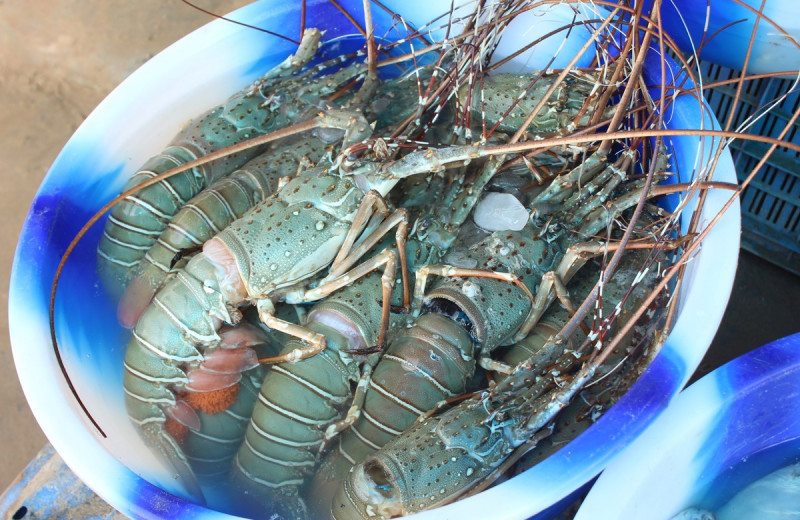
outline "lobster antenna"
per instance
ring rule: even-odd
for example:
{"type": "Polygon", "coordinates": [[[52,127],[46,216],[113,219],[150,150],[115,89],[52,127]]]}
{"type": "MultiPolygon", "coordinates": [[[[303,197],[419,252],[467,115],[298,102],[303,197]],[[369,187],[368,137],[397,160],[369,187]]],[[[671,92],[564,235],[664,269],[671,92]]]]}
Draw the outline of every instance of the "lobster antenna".
{"type": "MultiPolygon", "coordinates": [[[[51,291],[49,306],[49,321],[51,337],[54,353],[60,370],[71,392],[75,398],[78,404],[89,420],[103,438],[108,437],[91,414],[81,399],[66,369],[58,344],[55,327],[55,299],[57,286],[65,263],[78,241],[74,240],[69,246],[62,257],[55,274],[51,291]]],[[[103,213],[99,213],[84,226],[86,230],[100,218],[103,213]]]]}
{"type": "MultiPolygon", "coordinates": [[[[300,44],[300,42],[284,35],[279,34],[260,27],[255,26],[231,19],[200,7],[187,0],[180,0],[184,3],[189,6],[210,16],[232,23],[256,30],[272,35],[298,45],[300,44]]],[[[302,12],[303,16],[301,22],[304,26],[305,2],[303,2],[303,8],[302,12]]]]}
{"type": "Polygon", "coordinates": [[[370,4],[370,0],[363,0],[363,5],[366,33],[366,39],[368,62],[368,73],[373,79],[377,77],[377,57],[376,55],[377,51],[374,36],[374,28],[370,4]]]}
{"type": "MultiPolygon", "coordinates": [[[[401,20],[404,25],[408,25],[406,21],[403,18],[403,17],[391,10],[383,4],[378,0],[371,0],[371,2],[375,4],[390,15],[393,20],[401,20]]],[[[431,42],[427,40],[421,32],[415,27],[413,27],[413,31],[411,31],[411,35],[413,38],[420,39],[425,45],[430,46],[431,42]]]]}
{"type": "Polygon", "coordinates": [[[300,34],[301,40],[306,28],[306,0],[301,0],[300,26],[300,34]]]}

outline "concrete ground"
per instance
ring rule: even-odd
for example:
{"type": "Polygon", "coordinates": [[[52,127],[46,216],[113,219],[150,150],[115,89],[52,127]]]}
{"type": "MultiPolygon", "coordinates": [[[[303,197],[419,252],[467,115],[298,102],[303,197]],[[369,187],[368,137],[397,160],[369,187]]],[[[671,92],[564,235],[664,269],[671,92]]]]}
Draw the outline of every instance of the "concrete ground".
{"type": "MultiPolygon", "coordinates": [[[[58,152],[79,124],[107,93],[147,59],[188,32],[210,20],[209,16],[193,9],[178,0],[109,0],[90,2],[83,0],[0,0],[0,157],[4,160],[0,191],[0,232],[5,246],[0,254],[0,290],[2,294],[0,330],[0,490],[4,489],[46,442],[28,408],[16,378],[8,339],[7,312],[8,277],[18,234],[38,185],[58,152]]],[[[699,372],[704,373],[746,351],[783,336],[800,331],[800,279],[748,253],[742,253],[734,291],[723,324],[699,372]]],[[[223,14],[244,4],[248,0],[202,0],[202,7],[223,14]]]]}

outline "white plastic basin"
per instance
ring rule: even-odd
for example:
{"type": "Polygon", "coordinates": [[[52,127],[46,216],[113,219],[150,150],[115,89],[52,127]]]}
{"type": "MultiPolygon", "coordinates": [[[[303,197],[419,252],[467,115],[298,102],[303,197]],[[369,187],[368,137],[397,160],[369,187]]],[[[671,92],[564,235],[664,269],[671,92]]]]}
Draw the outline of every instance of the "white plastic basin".
{"type": "MultiPolygon", "coordinates": [[[[59,370],[49,336],[48,303],[55,268],[69,241],[90,216],[119,192],[127,177],[151,155],[160,151],[187,119],[222,101],[293,51],[293,45],[270,35],[219,20],[185,37],[152,59],[114,90],[83,123],[60,153],[34,199],[16,251],[9,298],[11,334],[15,363],[24,392],[42,429],[64,460],[82,480],[120,512],[136,518],[226,518],[221,514],[184,499],[185,490],[143,444],[126,415],[122,387],[122,360],[127,342],[126,331],[116,324],[115,305],[104,293],[97,279],[95,250],[103,225],[98,223],[76,249],[63,274],[56,302],[56,325],[62,356],[79,394],[108,437],[102,438],[79,409],[59,370]]],[[[733,281],[739,246],[740,221],[738,203],[722,218],[688,268],[679,318],[661,353],[625,398],[583,435],[542,464],[475,497],[419,517],[436,518],[526,518],[552,506],[596,476],[619,450],[636,439],[686,382],[708,348],[725,309],[733,281]]],[[[232,18],[278,32],[299,27],[299,5],[263,0],[235,12],[232,18]]],[[[685,179],[703,167],[712,139],[682,137],[672,139],[675,167],[685,179]]],[[[327,29],[326,39],[354,32],[350,24],[329,2],[309,2],[307,25],[327,29]]],[[[696,101],[684,95],[667,116],[671,128],[710,128],[715,123],[708,116],[703,120],[696,101]]],[[[509,30],[508,39],[535,30],[545,33],[573,18],[570,10],[540,15],[509,30]]],[[[419,24],[446,9],[449,3],[397,1],[385,3],[419,24]]],[[[533,54],[510,67],[541,67],[563,43],[562,34],[546,42],[550,51],[533,54]]],[[[574,30],[553,67],[563,66],[588,35],[585,31],[574,30]]],[[[704,226],[728,198],[724,193],[710,192],[701,222],[704,226]]],[[[397,37],[390,29],[392,19],[380,9],[374,9],[376,33],[397,37]]],[[[735,183],[734,168],[726,153],[713,178],[735,183]]],[[[654,61],[647,66],[647,81],[657,83],[661,68],[654,61]]],[[[361,1],[342,1],[350,12],[360,13],[361,1]]]]}

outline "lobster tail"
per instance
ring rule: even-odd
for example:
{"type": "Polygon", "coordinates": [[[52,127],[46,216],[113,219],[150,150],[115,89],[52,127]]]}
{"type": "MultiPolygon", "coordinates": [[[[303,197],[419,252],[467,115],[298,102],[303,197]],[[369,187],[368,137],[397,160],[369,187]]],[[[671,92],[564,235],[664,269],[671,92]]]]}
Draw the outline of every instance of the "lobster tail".
{"type": "Polygon", "coordinates": [[[205,496],[189,463],[185,454],[176,441],[174,437],[158,424],[150,423],[139,430],[140,435],[150,447],[154,448],[155,452],[161,455],[176,477],[176,481],[181,484],[192,499],[201,504],[205,504],[205,496]]]}
{"type": "MultiPolygon", "coordinates": [[[[310,77],[324,69],[325,65],[297,74],[313,57],[319,44],[320,32],[312,29],[305,32],[297,54],[218,106],[197,117],[177,135],[163,152],[153,157],[129,180],[123,191],[131,189],[152,178],[210,154],[252,138],[270,133],[315,115],[319,100],[361,73],[361,66],[346,67],[326,75],[310,77]],[[275,94],[282,89],[287,89],[293,84],[300,89],[296,95],[282,97],[275,94]]],[[[109,292],[118,296],[136,274],[141,260],[182,206],[212,183],[238,168],[264,150],[263,145],[227,155],[210,163],[170,176],[127,197],[112,209],[98,248],[98,257],[100,276],[109,292]]]]}
{"type": "Polygon", "coordinates": [[[259,367],[246,373],[240,383],[236,400],[229,408],[217,414],[199,413],[200,428],[196,430],[189,429],[181,445],[186,457],[202,485],[217,486],[226,479],[233,458],[243,438],[258,395],[258,390],[265,371],[259,367]]]}
{"type": "MultiPolygon", "coordinates": [[[[191,198],[203,188],[204,171],[189,170],[176,175],[127,197],[112,209],[98,247],[98,258],[101,276],[106,288],[116,294],[128,284],[134,275],[141,259],[158,237],[176,212],[191,198]]],[[[150,159],[123,187],[123,192],[133,188],[159,174],[189,162],[200,156],[202,152],[190,145],[174,145],[166,148],[161,154],[150,159]]]]}
{"type": "Polygon", "coordinates": [[[217,331],[223,320],[232,321],[223,296],[215,285],[218,267],[204,255],[195,256],[187,265],[186,271],[178,272],[156,296],[134,329],[125,355],[123,381],[129,417],[159,450],[186,464],[185,457],[175,442],[185,434],[186,428],[199,429],[199,421],[192,408],[176,396],[190,381],[187,371],[203,361],[204,357],[198,348],[217,345],[221,339],[217,331]],[[166,429],[170,419],[175,427],[170,433],[166,429]],[[176,308],[184,311],[176,314],[176,308]]]}

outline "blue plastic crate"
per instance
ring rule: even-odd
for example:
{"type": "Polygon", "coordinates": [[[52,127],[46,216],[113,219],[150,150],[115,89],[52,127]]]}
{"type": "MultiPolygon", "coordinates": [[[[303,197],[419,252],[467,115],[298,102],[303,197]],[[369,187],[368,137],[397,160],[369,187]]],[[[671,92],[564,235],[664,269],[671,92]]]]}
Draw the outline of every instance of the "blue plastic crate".
{"type": "MultiPolygon", "coordinates": [[[[742,247],[763,258],[800,276],[800,153],[781,147],[774,152],[741,195],[742,220],[742,247]]],[[[733,84],[714,88],[705,92],[706,100],[720,121],[724,125],[731,111],[735,109],[732,128],[737,128],[755,114],[760,114],[776,100],[785,94],[784,98],[745,131],[749,133],[777,138],[793,114],[800,109],[800,94],[792,79],[767,78],[747,81],[744,85],[737,106],[733,106],[737,85],[733,84]]],[[[764,143],[737,139],[730,145],[739,180],[743,180],[762,158],[770,146],[764,143]]],[[[706,82],[710,82],[738,77],[741,72],[708,62],[701,62],[701,71],[706,82]]],[[[800,124],[796,123],[784,139],[800,145],[800,124]]]]}

